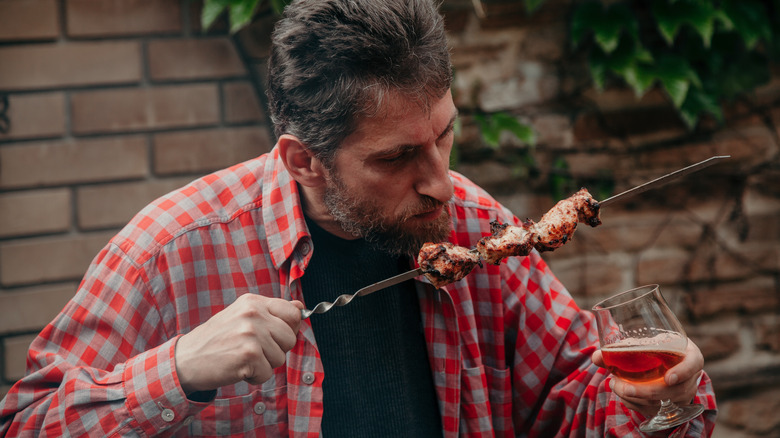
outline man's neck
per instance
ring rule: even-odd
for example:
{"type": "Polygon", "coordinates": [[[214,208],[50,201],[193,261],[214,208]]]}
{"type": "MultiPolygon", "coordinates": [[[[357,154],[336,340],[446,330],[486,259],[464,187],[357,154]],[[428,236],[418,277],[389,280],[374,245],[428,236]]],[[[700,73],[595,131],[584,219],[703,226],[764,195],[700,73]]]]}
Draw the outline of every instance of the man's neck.
{"type": "Polygon", "coordinates": [[[325,205],[322,201],[324,194],[322,190],[298,184],[302,205],[305,215],[323,229],[328,232],[336,236],[346,240],[353,240],[358,238],[353,235],[344,231],[341,226],[332,216],[325,205]]]}

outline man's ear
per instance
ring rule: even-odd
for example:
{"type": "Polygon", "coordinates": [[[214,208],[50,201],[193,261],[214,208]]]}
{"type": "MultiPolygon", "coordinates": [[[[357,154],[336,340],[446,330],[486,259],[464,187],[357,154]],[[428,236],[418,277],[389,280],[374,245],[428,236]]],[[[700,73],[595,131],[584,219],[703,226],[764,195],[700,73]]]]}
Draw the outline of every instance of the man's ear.
{"type": "Polygon", "coordinates": [[[284,134],[279,138],[277,143],[280,151],[280,156],[285,166],[292,176],[299,184],[309,187],[316,187],[325,183],[325,169],[321,162],[313,155],[297,137],[289,134],[284,134]]]}

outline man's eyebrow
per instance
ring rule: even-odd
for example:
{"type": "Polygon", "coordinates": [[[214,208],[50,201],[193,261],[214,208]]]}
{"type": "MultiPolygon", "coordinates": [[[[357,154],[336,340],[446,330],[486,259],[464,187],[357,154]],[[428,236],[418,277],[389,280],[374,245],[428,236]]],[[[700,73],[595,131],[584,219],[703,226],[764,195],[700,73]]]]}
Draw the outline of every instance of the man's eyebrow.
{"type": "Polygon", "coordinates": [[[455,122],[457,119],[459,114],[457,109],[456,109],[453,114],[447,126],[444,131],[440,134],[437,140],[442,138],[446,136],[454,126],[455,122]]]}
{"type": "MultiPolygon", "coordinates": [[[[401,152],[405,150],[410,150],[418,147],[421,145],[413,144],[399,144],[385,150],[376,152],[371,154],[368,158],[376,158],[401,152]]],[[[456,108],[448,124],[441,134],[436,138],[439,140],[447,136],[453,128],[459,114],[456,108]]]]}

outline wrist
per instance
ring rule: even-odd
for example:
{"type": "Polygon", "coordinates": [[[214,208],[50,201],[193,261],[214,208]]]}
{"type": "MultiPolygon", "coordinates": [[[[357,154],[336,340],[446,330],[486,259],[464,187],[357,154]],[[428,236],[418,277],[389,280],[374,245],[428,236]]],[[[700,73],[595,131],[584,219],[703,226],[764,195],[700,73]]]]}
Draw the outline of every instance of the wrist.
{"type": "Polygon", "coordinates": [[[174,372],[180,387],[186,396],[191,399],[194,394],[201,392],[208,392],[207,388],[198,388],[195,382],[191,372],[188,367],[192,362],[188,359],[187,352],[187,335],[180,335],[175,341],[173,363],[174,372]]]}

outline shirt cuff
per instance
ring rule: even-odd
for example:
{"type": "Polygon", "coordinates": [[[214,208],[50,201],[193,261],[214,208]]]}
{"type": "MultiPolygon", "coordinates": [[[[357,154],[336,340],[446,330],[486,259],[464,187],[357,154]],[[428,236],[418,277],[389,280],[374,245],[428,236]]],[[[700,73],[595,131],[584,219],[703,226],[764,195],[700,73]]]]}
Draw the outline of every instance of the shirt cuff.
{"type": "Polygon", "coordinates": [[[203,410],[215,396],[216,391],[200,393],[195,400],[188,399],[181,387],[175,367],[174,353],[180,335],[127,361],[123,376],[127,407],[143,433],[151,436],[176,429],[183,424],[191,422],[188,418],[203,410]]]}

